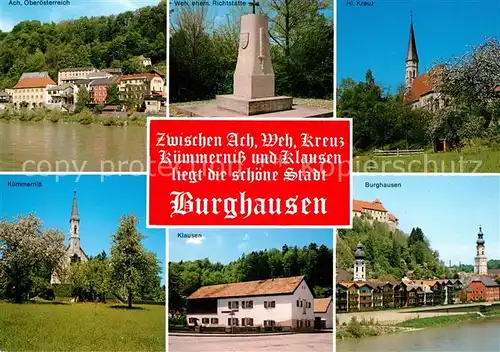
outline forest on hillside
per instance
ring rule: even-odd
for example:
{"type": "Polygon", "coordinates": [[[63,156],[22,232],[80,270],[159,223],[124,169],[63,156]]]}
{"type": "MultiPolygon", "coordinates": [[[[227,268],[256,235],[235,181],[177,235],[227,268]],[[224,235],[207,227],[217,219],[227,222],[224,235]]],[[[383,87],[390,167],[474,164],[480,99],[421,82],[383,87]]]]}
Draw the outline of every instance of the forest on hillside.
{"type": "MultiPolygon", "coordinates": [[[[263,0],[258,2],[257,13],[265,13],[269,19],[270,48],[276,83],[276,94],[323,99],[333,99],[333,42],[334,38],[333,19],[333,0],[263,0]]],[[[233,74],[236,66],[240,36],[240,17],[251,12],[249,5],[234,9],[224,17],[209,11],[207,7],[178,6],[174,8],[171,17],[170,60],[169,64],[170,78],[170,102],[182,102],[209,99],[214,99],[217,94],[232,94],[233,86],[233,74]]]]}
{"type": "Polygon", "coordinates": [[[419,227],[413,228],[409,236],[398,230],[391,231],[386,224],[376,221],[372,224],[356,216],[353,220],[353,229],[338,229],[336,259],[338,268],[350,270],[353,266],[355,246],[360,242],[364,245],[367,278],[376,278],[382,280],[400,279],[406,275],[407,271],[414,271],[415,279],[427,279],[447,277],[451,275],[440,260],[438,251],[432,249],[429,241],[419,227]]]}
{"type": "Polygon", "coordinates": [[[151,58],[153,66],[164,70],[166,61],[166,0],[162,0],[157,6],[141,8],[135,11],[124,12],[118,15],[95,17],[84,17],[74,20],[69,20],[56,23],[42,23],[38,21],[24,21],[19,23],[9,32],[0,32],[0,89],[14,87],[23,72],[34,72],[47,71],[53,79],[57,82],[57,72],[61,69],[71,67],[120,68],[127,74],[140,72],[143,68],[137,57],[141,55],[151,58]]]}
{"type": "Polygon", "coordinates": [[[173,262],[169,263],[168,289],[169,311],[174,311],[184,312],[186,305],[186,297],[202,286],[286,277],[305,275],[306,281],[316,297],[328,297],[332,295],[333,281],[333,250],[324,245],[319,246],[312,242],[308,247],[299,248],[295,246],[291,247],[284,245],[281,250],[275,249],[256,251],[243,255],[236,260],[225,265],[219,262],[213,263],[207,258],[202,260],[173,262]]]}

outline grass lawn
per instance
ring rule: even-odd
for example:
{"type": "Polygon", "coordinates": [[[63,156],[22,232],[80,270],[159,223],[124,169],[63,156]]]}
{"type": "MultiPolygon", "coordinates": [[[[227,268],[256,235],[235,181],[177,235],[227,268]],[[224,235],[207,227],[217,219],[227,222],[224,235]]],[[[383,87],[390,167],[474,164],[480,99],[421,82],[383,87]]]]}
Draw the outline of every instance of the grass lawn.
{"type": "Polygon", "coordinates": [[[353,172],[418,172],[463,173],[491,173],[500,171],[500,150],[479,149],[463,150],[461,153],[456,151],[448,152],[432,153],[432,152],[419,155],[388,157],[376,157],[372,155],[367,155],[357,156],[353,158],[353,172]]]}
{"type": "Polygon", "coordinates": [[[160,305],[136,305],[137,309],[128,310],[121,306],[109,304],[79,303],[75,304],[67,303],[54,304],[50,303],[32,303],[16,304],[4,302],[0,302],[0,351],[151,351],[165,351],[165,307],[160,305]]]}
{"type": "MultiPolygon", "coordinates": [[[[294,98],[292,103],[313,107],[333,110],[333,100],[317,99],[294,98]]],[[[187,117],[185,115],[178,113],[176,108],[177,106],[201,104],[212,103],[216,101],[214,98],[213,100],[195,101],[191,102],[173,103],[169,105],[169,117],[187,117]]]]}

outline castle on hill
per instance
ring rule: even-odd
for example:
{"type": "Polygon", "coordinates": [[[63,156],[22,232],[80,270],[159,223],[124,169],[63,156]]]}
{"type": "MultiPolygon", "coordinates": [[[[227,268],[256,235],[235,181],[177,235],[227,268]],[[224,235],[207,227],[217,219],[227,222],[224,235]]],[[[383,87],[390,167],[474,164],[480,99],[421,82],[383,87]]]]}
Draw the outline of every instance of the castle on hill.
{"type": "Polygon", "coordinates": [[[396,230],[399,225],[399,219],[388,211],[382,204],[382,202],[377,198],[374,202],[355,200],[354,199],[353,204],[352,217],[359,217],[365,219],[371,223],[375,220],[387,224],[392,231],[396,230]]]}

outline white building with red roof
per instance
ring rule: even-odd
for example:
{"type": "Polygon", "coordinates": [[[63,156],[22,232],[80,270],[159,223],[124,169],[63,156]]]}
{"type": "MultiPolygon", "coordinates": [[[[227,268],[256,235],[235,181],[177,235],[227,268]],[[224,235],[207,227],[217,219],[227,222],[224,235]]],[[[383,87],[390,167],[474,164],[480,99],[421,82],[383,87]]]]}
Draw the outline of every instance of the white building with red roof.
{"type": "Polygon", "coordinates": [[[380,222],[385,223],[393,230],[397,228],[399,224],[399,220],[384,207],[381,201],[378,198],[371,202],[367,201],[353,200],[353,210],[352,217],[361,217],[366,220],[371,222],[375,220],[380,222]]]}
{"type": "Polygon", "coordinates": [[[187,298],[187,319],[190,326],[229,328],[233,327],[280,327],[292,330],[303,329],[308,330],[314,327],[315,311],[313,294],[302,276],[291,277],[216,285],[201,287],[187,298]]]}

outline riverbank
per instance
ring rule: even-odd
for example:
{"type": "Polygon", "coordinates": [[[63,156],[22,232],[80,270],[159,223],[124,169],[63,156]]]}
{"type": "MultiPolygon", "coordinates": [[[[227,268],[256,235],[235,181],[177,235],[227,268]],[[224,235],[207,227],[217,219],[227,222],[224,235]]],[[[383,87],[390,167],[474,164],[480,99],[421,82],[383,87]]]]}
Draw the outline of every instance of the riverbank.
{"type": "Polygon", "coordinates": [[[401,332],[407,332],[416,331],[424,329],[449,325],[465,322],[494,319],[500,319],[500,310],[488,311],[490,312],[478,313],[480,312],[437,316],[420,318],[420,317],[407,320],[394,325],[381,325],[377,322],[364,320],[358,321],[354,316],[348,324],[337,328],[336,338],[340,340],[350,338],[361,338],[373,336],[379,336],[401,332]]]}
{"type": "Polygon", "coordinates": [[[29,110],[25,109],[21,110],[11,110],[7,109],[0,111],[0,121],[40,122],[41,123],[76,123],[84,125],[95,124],[99,124],[105,126],[125,126],[129,125],[142,126],[146,126],[147,122],[147,117],[143,115],[135,114],[123,117],[115,116],[107,116],[99,115],[89,110],[85,109],[78,113],[65,113],[58,110],[37,109],[29,110]]]}

